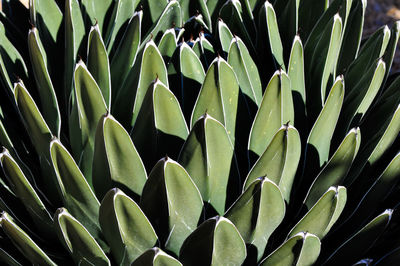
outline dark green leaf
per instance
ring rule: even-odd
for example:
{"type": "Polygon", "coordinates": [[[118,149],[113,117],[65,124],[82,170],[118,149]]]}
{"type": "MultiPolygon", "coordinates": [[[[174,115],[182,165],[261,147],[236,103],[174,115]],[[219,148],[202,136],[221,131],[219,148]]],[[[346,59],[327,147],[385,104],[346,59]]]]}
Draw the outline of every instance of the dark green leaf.
{"type": "Polygon", "coordinates": [[[227,219],[223,217],[214,217],[201,224],[185,241],[181,249],[180,255],[180,259],[184,265],[210,265],[214,266],[221,265],[241,265],[244,261],[247,255],[245,244],[236,227],[227,219]]]}
{"type": "Polygon", "coordinates": [[[221,216],[225,211],[226,200],[228,195],[227,191],[228,181],[234,177],[235,172],[233,160],[233,146],[225,129],[222,124],[207,114],[204,114],[194,125],[180,153],[178,162],[186,169],[201,193],[203,200],[210,203],[221,216]]]}
{"type": "Polygon", "coordinates": [[[58,208],[54,216],[54,223],[60,240],[71,255],[77,265],[111,265],[109,260],[104,252],[93,237],[90,234],[84,226],[77,220],[64,208],[58,208]]]}
{"type": "Polygon", "coordinates": [[[244,183],[244,190],[247,189],[254,180],[259,177],[265,176],[273,182],[278,185],[278,186],[282,192],[284,199],[289,202],[290,195],[295,174],[300,160],[301,150],[301,143],[298,131],[293,126],[284,125],[278,130],[269,144],[263,153],[259,158],[250,171],[244,183]]]}
{"type": "Polygon", "coordinates": [[[279,265],[283,266],[302,265],[312,265],[317,259],[319,255],[321,248],[321,243],[318,237],[310,233],[306,232],[299,232],[299,233],[290,238],[274,251],[263,260],[260,264],[260,266],[270,266],[279,265]]]}
{"type": "Polygon", "coordinates": [[[163,232],[163,236],[160,235],[160,241],[165,242],[164,247],[178,255],[182,244],[186,237],[196,229],[198,224],[203,207],[203,202],[200,193],[198,189],[184,168],[176,162],[168,158],[163,158],[154,167],[149,176],[149,178],[144,187],[141,202],[142,209],[147,215],[158,232],[163,232]]]}
{"type": "Polygon", "coordinates": [[[54,135],[59,136],[61,128],[61,121],[60,112],[55,92],[48,70],[47,62],[45,52],[40,41],[37,29],[34,28],[29,31],[28,38],[28,42],[29,52],[36,84],[39,90],[39,94],[42,106],[43,115],[51,130],[54,135]]]}
{"type": "Polygon", "coordinates": [[[143,187],[147,179],[147,175],[144,166],[128,133],[112,116],[108,114],[102,117],[99,122],[96,133],[94,150],[93,165],[93,187],[98,198],[102,199],[108,190],[114,187],[123,187],[125,191],[131,195],[141,195],[143,187]]]}
{"type": "Polygon", "coordinates": [[[53,262],[43,250],[22,230],[13,220],[10,215],[5,212],[3,212],[0,218],[0,224],[3,230],[13,243],[24,256],[32,263],[38,265],[49,265],[56,266],[57,264],[53,262]]]}
{"type": "Polygon", "coordinates": [[[157,236],[152,226],[142,211],[137,204],[120,190],[116,188],[109,191],[105,196],[101,203],[99,217],[101,228],[107,241],[110,245],[111,251],[119,266],[120,265],[129,265],[144,252],[155,245],[157,241],[157,236]]]}
{"type": "Polygon", "coordinates": [[[98,23],[92,27],[88,37],[87,62],[87,67],[89,71],[92,75],[99,87],[105,101],[107,108],[110,109],[111,101],[111,78],[109,61],[108,56],[101,34],[98,23]]]}
{"type": "Polygon", "coordinates": [[[283,220],[285,213],[285,202],[282,194],[278,186],[267,178],[259,178],[254,181],[230,208],[225,215],[230,220],[234,223],[246,243],[253,245],[257,248],[257,260],[260,260],[263,254],[269,238],[274,231],[283,220]]]}

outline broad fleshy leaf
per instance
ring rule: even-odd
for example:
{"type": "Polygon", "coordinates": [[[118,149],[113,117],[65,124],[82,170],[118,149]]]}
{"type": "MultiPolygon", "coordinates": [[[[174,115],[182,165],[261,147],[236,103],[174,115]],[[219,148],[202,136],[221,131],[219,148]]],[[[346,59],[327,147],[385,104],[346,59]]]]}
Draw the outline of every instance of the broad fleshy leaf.
{"type": "Polygon", "coordinates": [[[283,125],[276,133],[266,149],[251,169],[245,181],[243,190],[247,189],[253,181],[259,177],[265,176],[273,182],[278,185],[278,186],[282,192],[284,199],[289,202],[290,195],[293,182],[300,159],[301,151],[301,143],[299,133],[294,127],[287,125],[283,125]]]}
{"type": "Polygon", "coordinates": [[[294,118],[293,102],[290,81],[286,73],[282,71],[276,71],[269,82],[265,91],[262,101],[252,125],[248,145],[248,149],[259,156],[261,156],[273,138],[275,134],[283,124],[293,124],[294,118]]]}
{"type": "Polygon", "coordinates": [[[142,161],[128,133],[117,120],[109,114],[102,117],[99,122],[96,132],[92,172],[93,178],[93,185],[95,192],[99,199],[103,198],[107,191],[114,187],[122,187],[130,195],[141,195],[143,187],[147,179],[147,175],[142,161]]]}
{"type": "Polygon", "coordinates": [[[107,47],[107,52],[109,53],[116,48],[115,42],[116,42],[117,35],[121,34],[125,30],[124,24],[128,22],[134,14],[136,8],[140,1],[136,0],[117,0],[114,4],[114,8],[107,29],[104,39],[107,47]]]}
{"type": "Polygon", "coordinates": [[[48,71],[47,59],[36,28],[34,28],[29,31],[28,38],[28,42],[29,52],[36,84],[39,91],[40,100],[41,100],[43,116],[49,126],[54,135],[59,136],[61,128],[61,117],[57,99],[51,78],[48,71]]]}
{"type": "Polygon", "coordinates": [[[235,143],[235,135],[236,117],[238,100],[239,88],[234,72],[230,65],[225,60],[218,56],[213,62],[208,70],[206,75],[192,114],[191,121],[191,127],[193,127],[196,121],[206,112],[224,125],[227,131],[232,143],[235,143]]]}
{"type": "Polygon", "coordinates": [[[101,116],[107,112],[107,107],[101,92],[95,80],[88,70],[84,63],[81,60],[76,66],[74,77],[75,89],[75,98],[77,109],[78,121],[79,125],[69,125],[72,126],[79,127],[81,135],[79,139],[75,139],[73,135],[70,136],[70,140],[72,144],[75,160],[79,161],[81,169],[89,183],[92,187],[92,164],[94,148],[94,141],[96,129],[101,116]]]}
{"type": "Polygon", "coordinates": [[[285,202],[282,194],[278,186],[267,178],[259,178],[254,181],[230,208],[225,215],[237,228],[246,243],[253,245],[257,248],[257,260],[260,260],[263,254],[269,238],[274,231],[283,220],[285,213],[285,202]]]}
{"type": "Polygon", "coordinates": [[[42,201],[39,197],[31,183],[30,183],[17,163],[11,156],[7,150],[3,150],[0,154],[0,160],[1,166],[5,175],[9,182],[10,187],[17,197],[21,200],[36,226],[43,232],[47,232],[51,235],[51,232],[48,232],[52,226],[53,221],[51,216],[42,201]]]}
{"type": "Polygon", "coordinates": [[[178,255],[182,244],[186,237],[196,229],[203,207],[203,203],[200,192],[184,168],[176,162],[167,157],[159,161],[154,167],[149,176],[149,178],[144,187],[140,205],[158,232],[162,232],[159,237],[164,244],[165,248],[178,255]]]}
{"type": "Polygon", "coordinates": [[[17,225],[13,220],[10,215],[5,212],[3,212],[0,218],[0,224],[2,228],[6,235],[10,238],[13,243],[18,249],[31,263],[39,265],[47,265],[56,266],[57,264],[53,262],[43,250],[17,225]]]}
{"type": "Polygon", "coordinates": [[[361,140],[361,134],[359,128],[350,131],[325,166],[318,175],[315,179],[309,190],[306,198],[305,203],[309,210],[325,192],[329,187],[334,186],[340,185],[343,181],[346,176],[359,149],[360,144],[361,140]]]}
{"type": "Polygon", "coordinates": [[[336,250],[328,259],[323,265],[337,265],[343,263],[350,263],[354,262],[366,253],[373,245],[378,238],[384,231],[388,226],[391,220],[392,216],[393,210],[389,209],[376,217],[351,237],[336,250]]]}
{"type": "Polygon", "coordinates": [[[138,49],[140,44],[141,38],[141,25],[143,14],[141,11],[134,13],[127,26],[126,30],[111,62],[111,68],[112,94],[112,98],[115,99],[117,95],[119,90],[132,67],[137,57],[138,49]]]}
{"type": "Polygon", "coordinates": [[[89,232],[103,248],[107,246],[105,244],[101,239],[101,233],[98,218],[100,204],[85,178],[72,157],[59,140],[55,139],[51,141],[50,146],[51,161],[55,171],[57,178],[59,192],[62,197],[64,205],[70,212],[89,232]]]}
{"type": "Polygon", "coordinates": [[[267,266],[280,265],[284,266],[299,265],[312,265],[317,259],[319,255],[321,248],[321,243],[318,237],[310,233],[299,232],[299,233],[290,238],[285,242],[278,248],[265,258],[260,264],[262,266],[267,266]]]}
{"type": "Polygon", "coordinates": [[[131,264],[131,266],[140,266],[144,265],[161,266],[182,266],[182,264],[177,260],[160,249],[156,247],[146,251],[131,264]]]}
{"type": "Polygon", "coordinates": [[[103,199],[100,207],[99,218],[102,231],[111,248],[111,252],[116,261],[120,265],[129,265],[144,252],[155,245],[157,241],[157,236],[152,226],[142,211],[137,204],[120,190],[116,188],[108,192],[103,199]]]}
{"type": "Polygon", "coordinates": [[[262,94],[261,83],[259,74],[258,70],[245,45],[239,37],[233,38],[229,49],[227,63],[231,65],[235,73],[238,80],[239,85],[243,93],[246,95],[258,106],[261,104],[262,94]]]}
{"type": "Polygon", "coordinates": [[[142,103],[141,108],[138,114],[136,122],[132,130],[131,135],[139,153],[145,162],[146,167],[150,168],[161,157],[167,153],[174,158],[178,156],[180,148],[188,135],[188,129],[183,115],[178,102],[173,93],[160,81],[156,80],[150,84],[142,103]]]}
{"type": "Polygon", "coordinates": [[[109,260],[104,252],[94,238],[90,234],[84,226],[77,220],[64,208],[58,208],[54,216],[54,222],[59,238],[74,260],[78,265],[111,265],[109,260]]]}
{"type": "Polygon", "coordinates": [[[327,234],[333,225],[339,217],[345,206],[347,198],[346,188],[341,186],[336,187],[330,187],[327,191],[293,228],[288,235],[289,238],[295,235],[300,232],[308,232],[315,235],[321,239],[327,234]]]}
{"type": "Polygon", "coordinates": [[[209,202],[220,215],[224,214],[227,198],[227,190],[229,181],[233,179],[236,173],[233,152],[234,148],[227,132],[222,124],[207,114],[204,114],[194,125],[180,153],[178,161],[186,170],[198,188],[204,201],[209,202]]]}
{"type": "Polygon", "coordinates": [[[241,265],[244,261],[247,253],[246,250],[245,243],[237,229],[232,222],[225,218],[216,216],[218,217],[211,218],[202,223],[192,234],[188,236],[182,246],[179,258],[184,265],[188,264],[207,265],[217,266],[223,264],[241,265]]]}
{"type": "Polygon", "coordinates": [[[98,24],[97,24],[91,28],[88,38],[87,53],[87,67],[89,71],[95,80],[98,85],[103,96],[105,102],[108,109],[110,109],[111,101],[111,78],[109,61],[107,51],[101,35],[100,29],[98,24]]]}

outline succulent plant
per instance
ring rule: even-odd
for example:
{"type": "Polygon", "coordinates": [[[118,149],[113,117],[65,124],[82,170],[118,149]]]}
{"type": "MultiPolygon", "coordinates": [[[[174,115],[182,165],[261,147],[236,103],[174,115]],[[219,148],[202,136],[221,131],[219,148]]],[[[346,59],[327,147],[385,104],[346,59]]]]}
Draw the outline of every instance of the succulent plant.
{"type": "Polygon", "coordinates": [[[0,262],[10,265],[181,265],[329,265],[371,264],[384,265],[400,261],[399,192],[400,160],[398,135],[400,131],[400,75],[390,71],[400,32],[400,22],[381,28],[363,41],[361,37],[367,0],[276,0],[271,2],[258,0],[141,0],[30,0],[28,10],[16,0],[3,2],[3,10],[0,14],[0,144],[3,148],[0,157],[2,170],[0,176],[0,262]]]}

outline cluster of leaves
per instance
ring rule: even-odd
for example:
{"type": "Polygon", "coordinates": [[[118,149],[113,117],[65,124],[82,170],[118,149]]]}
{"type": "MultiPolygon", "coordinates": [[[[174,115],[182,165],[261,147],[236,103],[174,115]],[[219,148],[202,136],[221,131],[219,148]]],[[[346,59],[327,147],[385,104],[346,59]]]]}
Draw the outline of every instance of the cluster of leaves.
{"type": "Polygon", "coordinates": [[[399,198],[400,160],[397,137],[400,131],[400,75],[389,73],[400,32],[400,22],[390,28],[384,26],[365,40],[361,41],[366,0],[276,0],[271,2],[260,0],[100,0],[31,0],[27,10],[17,1],[5,1],[0,17],[0,143],[4,148],[0,155],[1,172],[0,177],[0,261],[12,265],[38,264],[119,265],[306,265],[317,264],[336,265],[353,263],[386,265],[400,260],[399,198]]]}

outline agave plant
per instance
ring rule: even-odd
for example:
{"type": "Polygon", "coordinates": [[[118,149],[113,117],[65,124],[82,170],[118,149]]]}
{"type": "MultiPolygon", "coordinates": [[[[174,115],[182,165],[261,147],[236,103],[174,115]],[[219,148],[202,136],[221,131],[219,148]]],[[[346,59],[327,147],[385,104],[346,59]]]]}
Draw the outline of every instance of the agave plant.
{"type": "Polygon", "coordinates": [[[400,32],[400,22],[381,28],[363,41],[362,36],[366,0],[277,0],[273,1],[249,0],[141,0],[30,0],[28,10],[17,1],[3,1],[3,10],[0,14],[0,143],[3,149],[0,155],[1,172],[0,177],[0,262],[11,265],[187,265],[349,265],[354,263],[386,265],[400,261],[399,193],[400,163],[398,136],[400,129],[400,76],[390,71],[400,32]]]}

